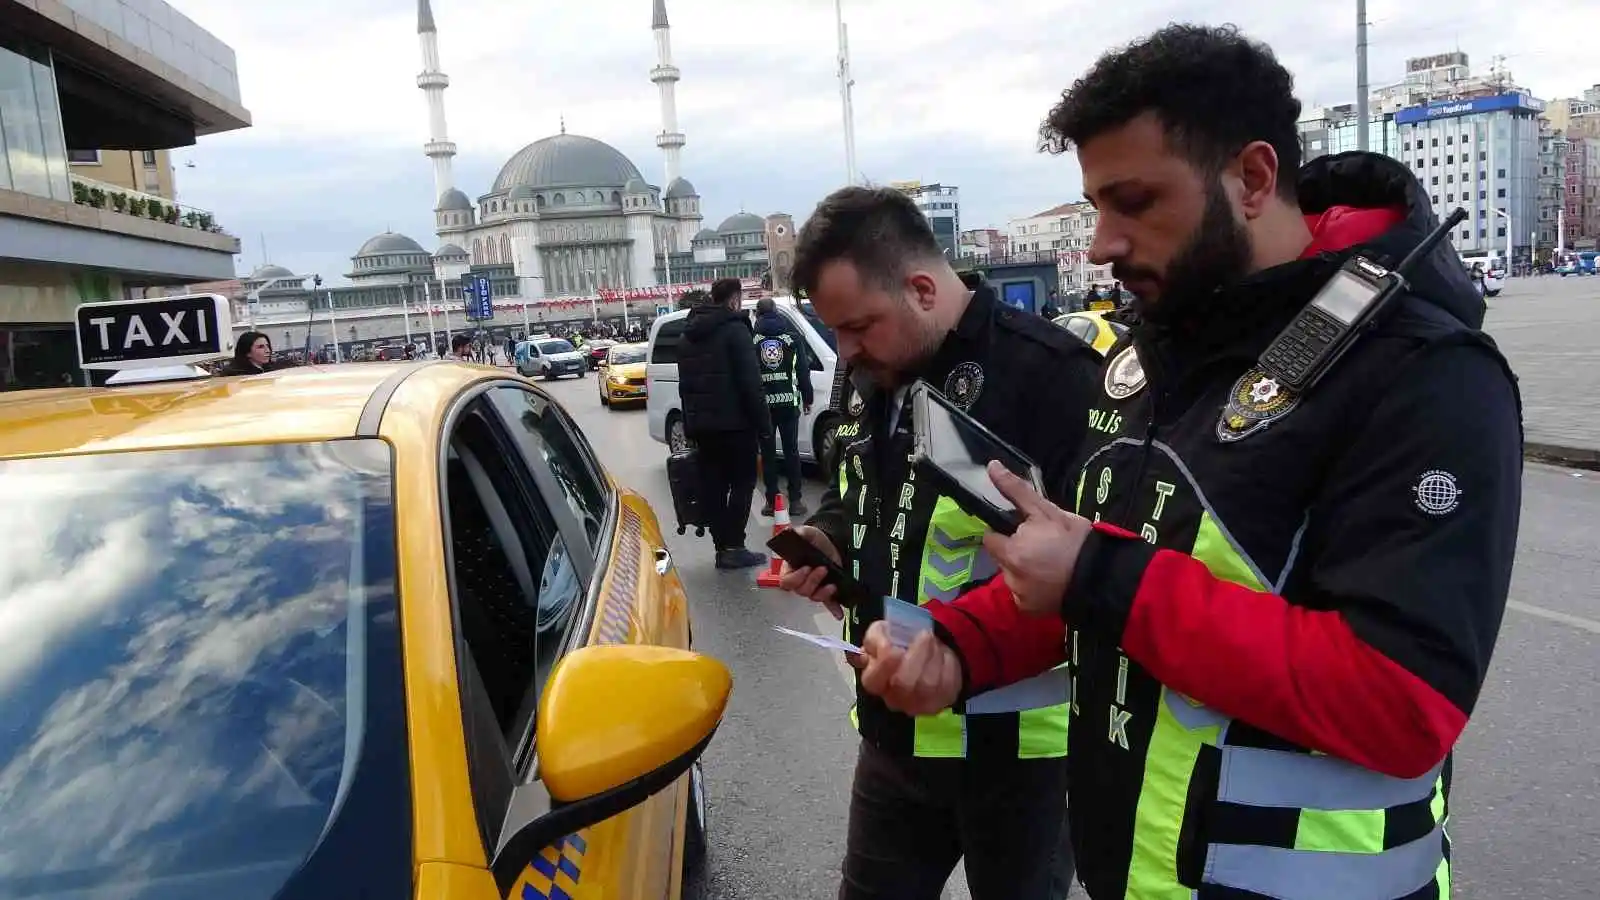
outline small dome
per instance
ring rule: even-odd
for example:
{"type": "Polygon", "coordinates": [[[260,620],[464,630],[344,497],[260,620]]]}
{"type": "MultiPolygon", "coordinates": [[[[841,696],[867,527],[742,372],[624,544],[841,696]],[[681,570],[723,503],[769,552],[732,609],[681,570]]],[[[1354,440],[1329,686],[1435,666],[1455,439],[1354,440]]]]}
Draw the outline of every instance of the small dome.
{"type": "Polygon", "coordinates": [[[467,257],[468,255],[465,250],[451,243],[445,243],[432,255],[437,259],[461,257],[467,257]]]}
{"type": "Polygon", "coordinates": [[[623,189],[623,193],[634,194],[647,194],[649,191],[649,186],[645,183],[641,177],[636,175],[627,181],[623,189]]]}
{"type": "Polygon", "coordinates": [[[406,236],[391,232],[386,232],[373,237],[365,242],[357,253],[358,257],[408,253],[427,254],[426,250],[414,240],[406,236]]]}
{"type": "Polygon", "coordinates": [[[709,228],[703,228],[692,237],[692,242],[701,242],[720,241],[721,235],[716,231],[709,228]]]}
{"type": "Polygon", "coordinates": [[[760,217],[752,214],[742,212],[726,218],[717,230],[722,234],[739,234],[765,231],[765,221],[760,217]]]}
{"type": "Polygon", "coordinates": [[[436,208],[437,211],[470,211],[474,208],[469,198],[459,189],[451,188],[443,193],[439,198],[436,208]]]}
{"type": "Polygon", "coordinates": [[[275,279],[293,279],[297,277],[292,271],[282,266],[271,264],[264,264],[250,274],[249,280],[256,281],[265,281],[275,279]]]}
{"type": "Polygon", "coordinates": [[[507,199],[514,201],[525,200],[533,200],[536,196],[533,188],[527,185],[518,185],[511,190],[507,199]]]}
{"type": "Polygon", "coordinates": [[[699,196],[694,187],[687,179],[680,177],[674,179],[669,185],[665,195],[668,198],[694,198],[699,196]]]}

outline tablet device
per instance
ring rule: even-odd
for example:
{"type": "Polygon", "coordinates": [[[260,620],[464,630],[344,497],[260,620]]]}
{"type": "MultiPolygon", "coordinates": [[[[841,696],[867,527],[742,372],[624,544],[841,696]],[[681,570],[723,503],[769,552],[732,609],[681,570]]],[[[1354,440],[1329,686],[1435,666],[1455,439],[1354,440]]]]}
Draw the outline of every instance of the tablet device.
{"type": "Polygon", "coordinates": [[[913,461],[920,476],[937,484],[940,491],[956,500],[963,510],[985,522],[992,530],[1008,535],[1014,533],[1022,517],[994,485],[987,472],[988,463],[995,460],[1031,484],[1040,494],[1044,494],[1041,470],[1027,456],[1001,439],[954,404],[925,381],[919,381],[912,387],[908,401],[912,404],[914,439],[913,461]]]}

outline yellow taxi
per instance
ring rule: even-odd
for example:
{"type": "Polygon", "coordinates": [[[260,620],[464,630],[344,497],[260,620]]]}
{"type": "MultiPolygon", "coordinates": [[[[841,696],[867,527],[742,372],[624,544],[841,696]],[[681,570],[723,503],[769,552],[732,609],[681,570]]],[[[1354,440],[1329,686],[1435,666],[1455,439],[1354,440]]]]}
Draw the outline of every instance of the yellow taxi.
{"type": "Polygon", "coordinates": [[[644,403],[647,398],[647,383],[646,370],[648,345],[643,343],[612,345],[599,366],[597,379],[601,404],[610,408],[620,403],[644,403]]]}
{"type": "Polygon", "coordinates": [[[1052,319],[1053,324],[1063,328],[1089,344],[1103,355],[1111,349],[1128,331],[1128,327],[1124,324],[1107,319],[1102,311],[1090,311],[1069,313],[1052,319]]]}
{"type": "Polygon", "coordinates": [[[611,480],[573,420],[539,387],[488,367],[446,362],[305,367],[253,376],[203,377],[196,365],[232,350],[227,301],[217,296],[85,305],[77,318],[83,365],[117,372],[118,386],[0,394],[0,483],[12,528],[0,556],[0,844],[0,897],[208,898],[676,898],[704,843],[704,791],[697,760],[715,732],[732,688],[721,663],[690,652],[688,601],[655,517],[642,497],[611,480]]]}

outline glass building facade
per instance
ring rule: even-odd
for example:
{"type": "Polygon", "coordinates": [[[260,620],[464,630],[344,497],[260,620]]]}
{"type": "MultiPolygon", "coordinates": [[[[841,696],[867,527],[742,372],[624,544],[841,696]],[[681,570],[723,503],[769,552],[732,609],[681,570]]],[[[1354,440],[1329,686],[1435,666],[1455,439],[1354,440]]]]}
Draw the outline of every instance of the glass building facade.
{"type": "Polygon", "coordinates": [[[48,50],[0,33],[0,188],[63,201],[72,201],[67,154],[55,76],[48,50]]]}

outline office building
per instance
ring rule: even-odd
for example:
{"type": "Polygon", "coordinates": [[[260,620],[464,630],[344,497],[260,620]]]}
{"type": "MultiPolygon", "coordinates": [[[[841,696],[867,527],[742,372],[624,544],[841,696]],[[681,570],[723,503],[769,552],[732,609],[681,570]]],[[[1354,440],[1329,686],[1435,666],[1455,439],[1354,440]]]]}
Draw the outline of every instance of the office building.
{"type": "Polygon", "coordinates": [[[0,319],[0,389],[57,386],[82,380],[76,364],[74,310],[82,302],[135,297],[150,288],[233,277],[238,244],[209,213],[171,202],[170,175],[162,193],[160,150],[194,144],[196,137],[249,127],[250,115],[242,105],[233,50],[161,0],[125,4],[95,0],[0,0],[0,319]],[[111,152],[137,154],[126,184],[79,174],[94,151],[102,170],[111,152]],[[144,180],[144,151],[157,151],[156,181],[144,180]]]}
{"type": "Polygon", "coordinates": [[[1468,218],[1453,237],[1459,250],[1510,250],[1512,266],[1527,263],[1539,223],[1540,117],[1545,104],[1519,91],[1469,99],[1440,100],[1396,112],[1401,159],[1411,167],[1429,193],[1435,212],[1442,218],[1458,206],[1467,209],[1468,218]]]}
{"type": "Polygon", "coordinates": [[[958,256],[962,258],[971,258],[981,260],[1004,257],[1008,254],[1009,240],[1006,233],[998,229],[985,228],[962,231],[960,235],[958,256]]]}
{"type": "Polygon", "coordinates": [[[959,188],[936,183],[928,184],[918,181],[891,182],[890,186],[902,191],[912,198],[929,222],[941,247],[953,257],[959,256],[960,214],[959,188]]]}
{"type": "Polygon", "coordinates": [[[1539,259],[1565,242],[1559,232],[1564,224],[1567,188],[1567,161],[1569,142],[1566,136],[1546,119],[1541,119],[1540,127],[1539,175],[1537,185],[1537,210],[1538,220],[1535,258],[1539,259]]]}
{"type": "Polygon", "coordinates": [[[1459,50],[1427,56],[1406,59],[1405,74],[1400,81],[1374,89],[1369,96],[1371,114],[1375,116],[1427,105],[1436,101],[1450,99],[1470,99],[1520,92],[1513,82],[1502,57],[1495,57],[1488,72],[1472,74],[1469,55],[1459,50]]]}
{"type": "Polygon", "coordinates": [[[1090,285],[1108,286],[1112,281],[1110,265],[1092,265],[1088,259],[1088,252],[1093,241],[1099,213],[1087,202],[1079,201],[1056,206],[1033,215],[1013,220],[1008,224],[1010,249],[1013,257],[1021,253],[1053,254],[1057,265],[1059,284],[1062,291],[1086,291],[1090,285]]]}
{"type": "MultiPolygon", "coordinates": [[[[1341,153],[1360,149],[1358,129],[1359,122],[1354,103],[1310,110],[1298,123],[1302,147],[1302,160],[1307,161],[1321,156],[1341,153]]],[[[1369,118],[1368,150],[1400,159],[1399,129],[1393,112],[1387,113],[1372,113],[1369,118]]]]}

